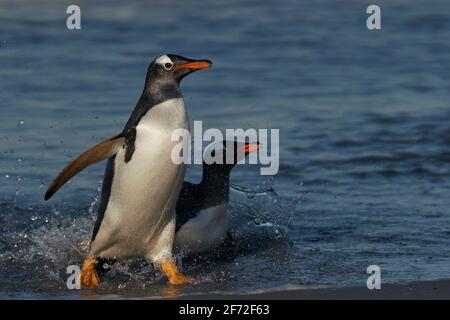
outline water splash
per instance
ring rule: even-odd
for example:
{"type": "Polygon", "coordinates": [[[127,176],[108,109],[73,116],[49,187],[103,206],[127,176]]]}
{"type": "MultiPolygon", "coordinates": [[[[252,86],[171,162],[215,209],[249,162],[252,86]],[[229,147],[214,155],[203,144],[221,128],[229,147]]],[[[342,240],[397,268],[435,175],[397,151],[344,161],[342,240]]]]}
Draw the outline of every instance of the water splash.
{"type": "MultiPolygon", "coordinates": [[[[25,283],[29,291],[65,290],[66,267],[73,264],[80,265],[87,252],[101,192],[100,182],[95,195],[86,207],[80,208],[73,204],[61,203],[54,206],[34,206],[21,208],[19,203],[0,204],[2,211],[2,229],[3,237],[1,243],[0,266],[8,274],[15,275],[19,269],[25,274],[18,283],[16,275],[4,279],[4,289],[21,291],[21,286],[25,283]],[[23,283],[17,288],[19,282],[23,283]]],[[[287,240],[289,225],[299,203],[298,199],[285,200],[276,193],[271,180],[262,185],[249,188],[236,185],[232,185],[229,214],[231,231],[241,246],[237,255],[234,250],[223,251],[227,257],[214,260],[213,255],[204,260],[194,260],[187,264],[187,272],[194,275],[203,286],[213,286],[213,283],[226,281],[230,276],[226,266],[230,263],[238,262],[241,257],[250,254],[258,254],[256,250],[262,243],[266,249],[276,242],[287,240]]],[[[118,290],[122,292],[127,290],[155,288],[164,285],[165,281],[160,273],[142,259],[132,259],[117,262],[105,278],[101,288],[105,290],[118,290]]]]}
{"type": "Polygon", "coordinates": [[[232,184],[230,195],[230,222],[233,232],[245,238],[253,237],[257,234],[263,234],[270,236],[274,239],[287,239],[289,227],[293,220],[299,206],[304,196],[300,191],[296,196],[291,199],[285,200],[274,190],[273,183],[273,179],[269,179],[263,184],[259,186],[247,187],[232,184]]]}

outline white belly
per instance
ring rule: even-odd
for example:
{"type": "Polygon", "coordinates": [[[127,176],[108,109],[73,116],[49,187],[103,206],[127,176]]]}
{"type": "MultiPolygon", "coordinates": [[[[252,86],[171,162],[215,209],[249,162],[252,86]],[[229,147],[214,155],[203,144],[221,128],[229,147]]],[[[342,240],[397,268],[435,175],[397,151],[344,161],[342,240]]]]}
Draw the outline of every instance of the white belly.
{"type": "Polygon", "coordinates": [[[175,235],[175,247],[177,251],[183,251],[189,254],[198,254],[213,250],[215,248],[221,245],[226,238],[228,225],[227,222],[227,204],[225,202],[219,205],[200,212],[198,214],[195,218],[191,219],[182,226],[175,235]]]}
{"type": "Polygon", "coordinates": [[[185,164],[175,164],[171,159],[172,148],[178,143],[171,141],[172,130],[179,128],[189,128],[182,99],[172,99],[152,108],[141,120],[136,128],[135,150],[130,161],[125,163],[125,148],[116,155],[110,198],[98,233],[91,247],[91,254],[96,256],[109,257],[153,256],[170,256],[173,241],[174,225],[174,208],[185,174],[185,164]]]}

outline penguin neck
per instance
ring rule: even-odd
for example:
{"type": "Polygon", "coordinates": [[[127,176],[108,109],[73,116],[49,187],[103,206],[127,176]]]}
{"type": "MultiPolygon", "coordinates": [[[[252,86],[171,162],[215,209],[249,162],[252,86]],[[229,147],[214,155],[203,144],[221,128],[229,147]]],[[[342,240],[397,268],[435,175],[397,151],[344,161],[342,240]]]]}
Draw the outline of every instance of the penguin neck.
{"type": "Polygon", "coordinates": [[[160,103],[173,98],[181,98],[181,93],[178,81],[154,81],[148,80],[145,84],[140,100],[145,101],[152,101],[153,106],[160,103]]]}
{"type": "Polygon", "coordinates": [[[178,82],[174,81],[157,81],[146,78],[145,85],[141,95],[137,103],[135,108],[132,113],[123,130],[123,132],[127,132],[131,128],[136,126],[144,115],[153,107],[166,101],[171,99],[182,98],[178,82]]]}
{"type": "Polygon", "coordinates": [[[208,165],[203,162],[203,176],[200,183],[206,198],[215,198],[217,203],[228,201],[229,197],[230,178],[230,174],[231,170],[227,167],[223,167],[219,165],[208,165]]]}

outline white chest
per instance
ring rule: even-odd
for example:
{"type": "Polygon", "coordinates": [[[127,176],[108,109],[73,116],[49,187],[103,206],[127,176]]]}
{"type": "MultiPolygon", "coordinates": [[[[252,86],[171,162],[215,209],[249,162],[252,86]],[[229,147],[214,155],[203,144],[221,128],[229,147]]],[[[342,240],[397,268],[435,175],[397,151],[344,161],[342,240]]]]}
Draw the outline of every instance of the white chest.
{"type": "Polygon", "coordinates": [[[178,99],[172,99],[153,107],[142,117],[136,129],[135,152],[136,158],[134,162],[135,165],[144,165],[148,167],[161,163],[173,162],[170,157],[173,149],[178,141],[172,141],[172,135],[175,130],[180,129],[188,129],[189,125],[186,115],[183,99],[178,99]],[[153,163],[149,162],[152,159],[153,163]]]}
{"type": "MultiPolygon", "coordinates": [[[[172,99],[151,108],[141,119],[136,128],[135,149],[130,160],[125,162],[126,148],[119,151],[116,156],[111,192],[104,218],[94,244],[100,251],[110,247],[102,254],[125,256],[133,253],[141,254],[150,248],[149,243],[154,243],[159,236],[162,230],[174,217],[174,206],[184,178],[185,170],[185,164],[175,164],[171,159],[172,148],[178,143],[171,139],[172,131],[179,128],[188,129],[188,123],[182,99],[172,99]]],[[[170,248],[172,245],[173,233],[167,243],[170,248]]]]}
{"type": "Polygon", "coordinates": [[[134,152],[130,161],[125,163],[124,159],[126,150],[122,150],[117,156],[115,178],[118,183],[120,179],[120,186],[127,186],[127,190],[135,190],[144,189],[140,193],[146,194],[145,190],[149,191],[159,184],[164,186],[164,181],[168,181],[169,185],[180,169],[185,167],[183,164],[175,164],[171,158],[173,148],[177,145],[177,141],[172,141],[172,133],[177,129],[188,129],[188,122],[185,111],[183,99],[172,99],[155,106],[146,113],[141,119],[136,128],[136,137],[134,143],[134,152]]]}
{"type": "Polygon", "coordinates": [[[175,246],[179,249],[184,249],[189,252],[195,254],[211,250],[218,246],[225,240],[228,228],[227,209],[227,203],[225,202],[219,205],[200,211],[195,218],[193,218],[184,224],[178,231],[175,236],[175,246]]]}
{"type": "Polygon", "coordinates": [[[137,131],[146,131],[162,133],[172,133],[172,131],[178,128],[188,128],[188,123],[186,115],[184,102],[182,98],[176,98],[168,100],[153,107],[141,118],[137,127],[137,131]]]}

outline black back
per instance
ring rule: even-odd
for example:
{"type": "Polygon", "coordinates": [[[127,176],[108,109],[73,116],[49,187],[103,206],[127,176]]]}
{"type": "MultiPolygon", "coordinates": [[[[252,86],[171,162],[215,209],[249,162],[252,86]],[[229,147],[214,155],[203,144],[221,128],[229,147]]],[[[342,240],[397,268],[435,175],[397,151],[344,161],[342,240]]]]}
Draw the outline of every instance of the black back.
{"type": "MultiPolygon", "coordinates": [[[[235,141],[227,145],[227,140],[223,142],[224,149],[222,163],[207,163],[203,160],[203,170],[202,179],[199,184],[184,182],[176,206],[176,232],[189,220],[197,216],[200,211],[210,208],[229,201],[230,173],[233,168],[239,160],[239,144],[235,141]],[[226,163],[227,154],[231,149],[233,153],[233,157],[231,163],[226,163]]],[[[215,154],[215,149],[212,149],[211,154],[213,157],[215,154]]]]}

